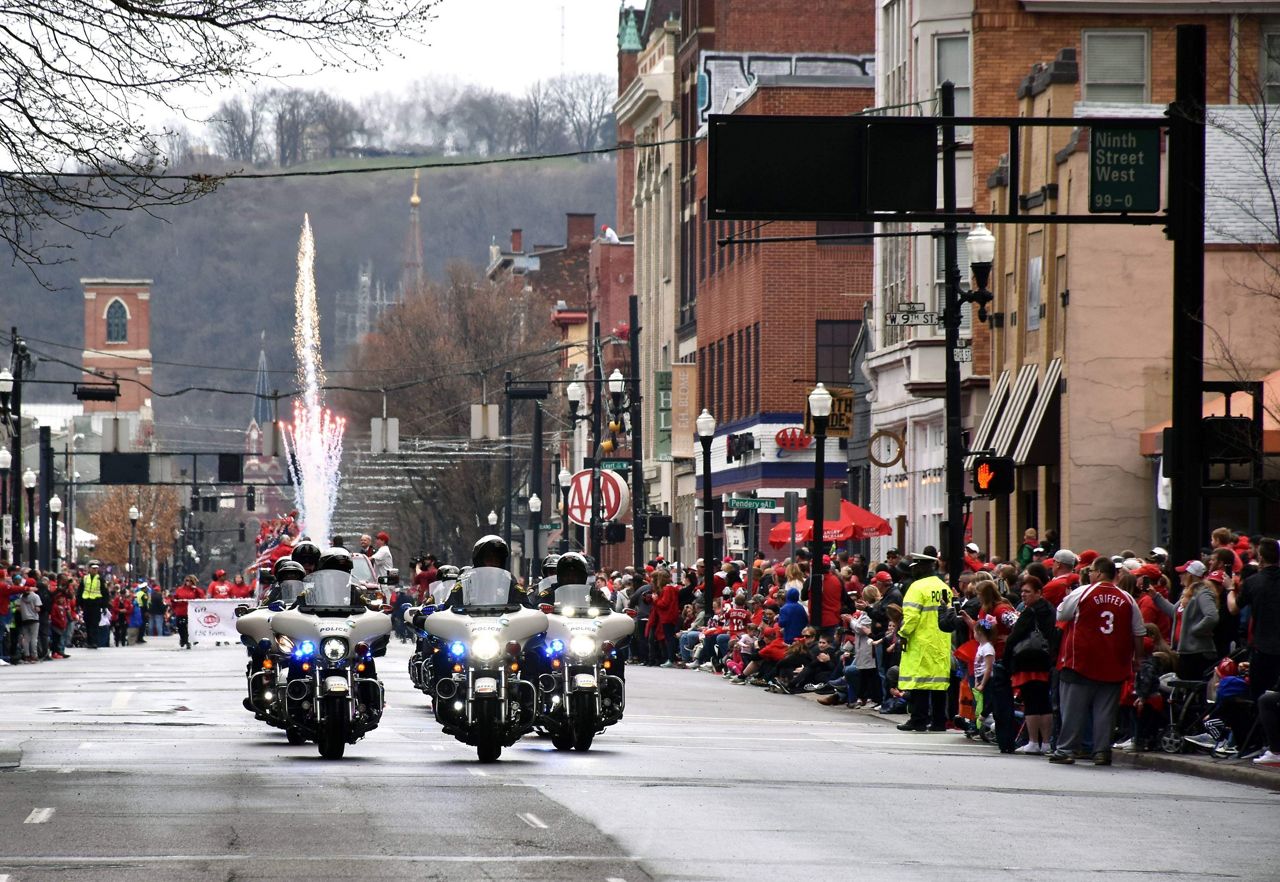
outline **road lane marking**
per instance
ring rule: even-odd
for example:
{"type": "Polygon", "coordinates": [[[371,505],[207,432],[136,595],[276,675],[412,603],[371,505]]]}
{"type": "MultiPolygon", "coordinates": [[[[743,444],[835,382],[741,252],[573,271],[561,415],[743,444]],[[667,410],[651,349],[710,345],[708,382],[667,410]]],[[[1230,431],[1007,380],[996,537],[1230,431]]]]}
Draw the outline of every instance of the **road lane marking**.
{"type": "MultiPolygon", "coordinates": [[[[626,882],[626,880],[619,877],[607,877],[604,882],[626,882]]],[[[0,882],[4,882],[1,879],[0,882]]]]}
{"type": "MultiPolygon", "coordinates": [[[[516,855],[470,855],[436,854],[415,855],[351,854],[343,857],[355,863],[387,863],[410,864],[449,863],[462,864],[583,863],[638,862],[646,859],[639,855],[528,854],[516,855]]],[[[56,866],[60,868],[81,866],[114,865],[122,862],[156,864],[211,862],[216,863],[249,863],[277,859],[274,855],[244,854],[138,855],[132,853],[126,858],[115,856],[77,856],[73,855],[5,856],[6,864],[30,867],[56,866]]],[[[296,863],[315,863],[321,866],[330,865],[334,858],[328,856],[290,856],[289,861],[296,863]]]]}
{"type": "Polygon", "coordinates": [[[93,748],[95,746],[93,742],[83,742],[78,745],[78,750],[85,750],[93,748]]]}
{"type": "Polygon", "coordinates": [[[548,825],[535,815],[531,813],[518,813],[517,817],[532,828],[539,829],[548,829],[548,825]]]}
{"type": "Polygon", "coordinates": [[[122,710],[126,708],[132,700],[134,693],[132,690],[121,690],[116,692],[111,704],[111,710],[122,710]]]}
{"type": "Polygon", "coordinates": [[[44,808],[34,808],[24,821],[24,824],[35,824],[46,823],[51,819],[55,812],[55,808],[49,807],[44,808]]]}
{"type": "MultiPolygon", "coordinates": [[[[57,774],[69,774],[74,772],[76,768],[68,766],[64,766],[57,769],[57,774]]],[[[4,882],[1,879],[0,882],[4,882]]]]}
{"type": "Polygon", "coordinates": [[[489,775],[485,771],[475,768],[468,768],[468,772],[474,776],[481,777],[486,777],[489,775]]]}

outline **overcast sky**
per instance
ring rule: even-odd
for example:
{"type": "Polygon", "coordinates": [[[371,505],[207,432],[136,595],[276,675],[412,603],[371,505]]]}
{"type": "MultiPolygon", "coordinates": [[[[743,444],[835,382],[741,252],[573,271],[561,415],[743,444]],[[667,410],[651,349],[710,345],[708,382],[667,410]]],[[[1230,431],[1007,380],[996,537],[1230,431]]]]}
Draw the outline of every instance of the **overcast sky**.
{"type": "MultiPolygon", "coordinates": [[[[427,26],[426,46],[405,39],[393,46],[401,57],[385,56],[381,68],[360,72],[330,71],[288,78],[287,85],[328,90],[358,103],[360,98],[374,92],[397,92],[397,86],[425,77],[442,76],[454,77],[461,83],[476,83],[518,95],[528,83],[566,73],[616,73],[616,33],[620,0],[441,0],[434,9],[438,19],[427,26]]],[[[196,117],[207,116],[227,94],[251,91],[251,83],[224,94],[181,96],[178,101],[196,117]]],[[[305,51],[275,52],[272,60],[289,66],[291,55],[296,55],[295,67],[300,70],[315,62],[305,51]]],[[[627,6],[643,6],[643,0],[626,0],[627,6]]]]}

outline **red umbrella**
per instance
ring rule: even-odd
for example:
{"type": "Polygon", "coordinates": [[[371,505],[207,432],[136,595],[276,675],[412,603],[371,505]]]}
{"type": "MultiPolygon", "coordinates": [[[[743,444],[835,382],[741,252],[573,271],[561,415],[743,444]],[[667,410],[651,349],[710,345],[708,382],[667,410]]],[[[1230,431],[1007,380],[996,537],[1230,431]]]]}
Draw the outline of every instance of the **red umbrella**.
{"type": "MultiPolygon", "coordinates": [[[[840,519],[823,521],[823,542],[843,542],[852,539],[862,539],[891,535],[892,529],[886,520],[846,500],[841,500],[840,519]]],[[[807,517],[807,506],[800,506],[796,523],[796,542],[811,542],[813,525],[807,517]]],[[[790,542],[790,522],[781,522],[770,529],[769,542],[772,547],[781,548],[790,542]]]]}

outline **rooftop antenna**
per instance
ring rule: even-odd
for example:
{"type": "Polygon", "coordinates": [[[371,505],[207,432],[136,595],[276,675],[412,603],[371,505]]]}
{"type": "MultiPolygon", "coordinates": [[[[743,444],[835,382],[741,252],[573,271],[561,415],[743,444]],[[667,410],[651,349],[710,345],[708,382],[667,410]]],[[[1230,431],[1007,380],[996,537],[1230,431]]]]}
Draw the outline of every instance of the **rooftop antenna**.
{"type": "Polygon", "coordinates": [[[560,32],[560,75],[563,77],[565,73],[565,47],[566,43],[565,34],[565,23],[566,19],[565,12],[565,4],[561,1],[560,10],[561,25],[560,32]]]}

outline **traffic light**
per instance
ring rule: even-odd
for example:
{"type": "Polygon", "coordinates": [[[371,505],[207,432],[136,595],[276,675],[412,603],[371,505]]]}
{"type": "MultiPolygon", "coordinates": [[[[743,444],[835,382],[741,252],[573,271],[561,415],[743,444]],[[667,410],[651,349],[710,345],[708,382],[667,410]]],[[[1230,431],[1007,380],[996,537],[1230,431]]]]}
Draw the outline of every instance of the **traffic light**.
{"type": "Polygon", "coordinates": [[[975,492],[981,496],[991,498],[1012,494],[1015,487],[1015,466],[1011,457],[1003,457],[982,456],[976,458],[972,476],[975,492]]]}
{"type": "Polygon", "coordinates": [[[252,512],[256,510],[256,489],[252,486],[248,486],[246,490],[245,500],[246,504],[246,510],[252,512]]]}
{"type": "Polygon", "coordinates": [[[246,540],[246,526],[245,522],[239,522],[238,529],[238,542],[243,544],[246,540]]]}

